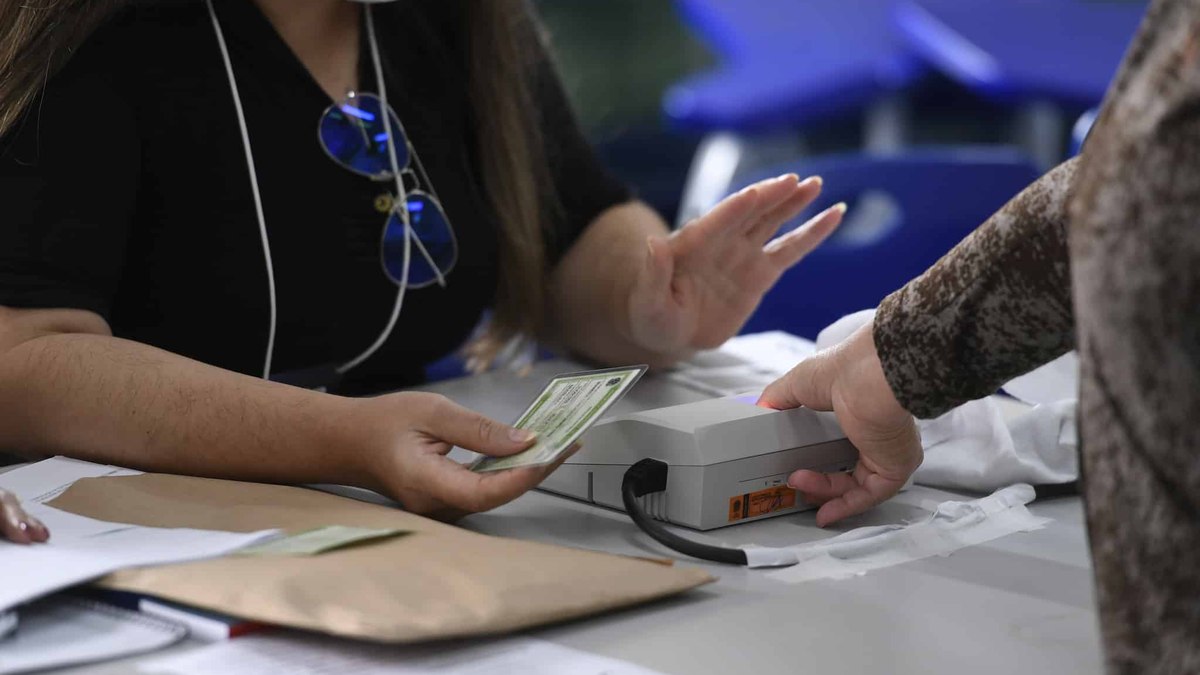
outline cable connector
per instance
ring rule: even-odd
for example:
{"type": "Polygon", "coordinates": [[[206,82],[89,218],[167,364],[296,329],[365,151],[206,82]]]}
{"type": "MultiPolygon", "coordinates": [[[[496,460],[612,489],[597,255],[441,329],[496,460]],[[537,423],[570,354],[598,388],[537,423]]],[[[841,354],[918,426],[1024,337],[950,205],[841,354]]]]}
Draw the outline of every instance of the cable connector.
{"type": "Polygon", "coordinates": [[[635,524],[644,532],[660,543],[674,550],[696,558],[728,564],[747,565],[746,551],[709,545],[689,540],[666,529],[663,525],[650,519],[642,509],[639,499],[645,495],[666,491],[669,466],[662,461],[644,458],[627,469],[622,479],[622,499],[625,509],[635,524]]]}
{"type": "Polygon", "coordinates": [[[624,480],[630,483],[635,497],[641,497],[648,494],[665,491],[667,485],[668,465],[661,461],[653,459],[643,459],[631,466],[626,472],[624,480]]]}

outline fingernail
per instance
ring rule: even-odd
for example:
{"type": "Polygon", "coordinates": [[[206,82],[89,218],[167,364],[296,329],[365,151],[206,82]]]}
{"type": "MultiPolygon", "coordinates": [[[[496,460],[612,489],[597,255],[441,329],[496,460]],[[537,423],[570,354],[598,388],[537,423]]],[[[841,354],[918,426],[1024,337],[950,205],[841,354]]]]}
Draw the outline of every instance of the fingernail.
{"type": "Polygon", "coordinates": [[[829,209],[832,211],[837,211],[844,214],[848,209],[848,205],[844,202],[840,202],[829,209]]]}
{"type": "Polygon", "coordinates": [[[789,476],[787,483],[788,487],[798,490],[800,489],[794,478],[789,476]]]}
{"type": "Polygon", "coordinates": [[[799,176],[794,173],[788,173],[779,176],[775,179],[779,182],[790,181],[794,183],[799,181],[799,176]]]}
{"type": "Polygon", "coordinates": [[[520,443],[526,443],[535,439],[536,435],[534,432],[527,430],[515,428],[511,428],[509,434],[511,440],[520,443]]]}
{"type": "Polygon", "coordinates": [[[813,184],[819,186],[823,186],[823,177],[816,175],[807,178],[799,185],[806,186],[813,184]]]}

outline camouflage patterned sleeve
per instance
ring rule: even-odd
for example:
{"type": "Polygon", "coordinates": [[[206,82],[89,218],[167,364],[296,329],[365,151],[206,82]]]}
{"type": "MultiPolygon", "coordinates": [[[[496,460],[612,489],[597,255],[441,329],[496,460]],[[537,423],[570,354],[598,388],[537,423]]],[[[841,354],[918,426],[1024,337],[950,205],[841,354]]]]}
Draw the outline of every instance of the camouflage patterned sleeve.
{"type": "Polygon", "coordinates": [[[888,380],[899,402],[919,418],[934,417],[960,404],[995,392],[1005,382],[1072,349],[1074,336],[1066,230],[1067,222],[1067,194],[1073,182],[1076,161],[1070,160],[1051,171],[1013,199],[925,273],[882,301],[874,323],[874,341],[888,380]]]}

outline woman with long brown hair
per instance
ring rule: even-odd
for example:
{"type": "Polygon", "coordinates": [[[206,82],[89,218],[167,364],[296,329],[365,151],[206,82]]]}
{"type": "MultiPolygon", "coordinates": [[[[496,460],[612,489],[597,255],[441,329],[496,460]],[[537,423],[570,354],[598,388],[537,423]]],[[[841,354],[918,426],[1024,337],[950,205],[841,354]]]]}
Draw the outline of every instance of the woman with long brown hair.
{"type": "Polygon", "coordinates": [[[0,1],[0,411],[0,449],[36,456],[56,453],[153,470],[282,482],[341,482],[378,490],[423,513],[485,510],[511,499],[540,481],[547,471],[527,469],[480,476],[443,457],[453,444],[495,456],[520,451],[531,438],[434,395],[414,393],[352,398],[419,382],[424,366],[460,345],[489,308],[492,319],[468,347],[474,366],[485,367],[534,339],[599,362],[668,364],[696,349],[716,346],[737,331],[767,288],[835,228],[845,207],[834,207],[795,232],[773,240],[777,228],[816,198],[821,181],[788,175],[750,187],[676,233],[602,169],[577,129],[529,8],[517,0],[470,0],[359,5],[343,0],[189,0],[125,3],[110,0],[0,1]]]}

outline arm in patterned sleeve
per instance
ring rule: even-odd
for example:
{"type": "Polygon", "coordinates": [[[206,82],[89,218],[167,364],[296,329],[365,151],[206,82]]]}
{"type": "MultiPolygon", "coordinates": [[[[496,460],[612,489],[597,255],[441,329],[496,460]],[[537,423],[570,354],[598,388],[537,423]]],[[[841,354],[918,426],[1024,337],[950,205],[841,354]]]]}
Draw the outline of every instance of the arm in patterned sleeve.
{"type": "Polygon", "coordinates": [[[900,404],[918,417],[934,417],[957,405],[995,392],[1005,382],[1072,349],[1074,336],[1066,230],[1068,193],[1073,183],[1075,159],[1056,167],[1012,200],[925,273],[882,301],[874,323],[874,340],[887,379],[900,404]]]}
{"type": "Polygon", "coordinates": [[[1080,441],[1090,542],[1097,583],[1096,596],[1109,675],[1200,673],[1200,472],[1200,271],[1200,0],[1158,0],[1152,4],[1091,135],[1072,195],[1070,233],[1080,358],[1080,441]]]}

